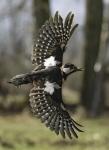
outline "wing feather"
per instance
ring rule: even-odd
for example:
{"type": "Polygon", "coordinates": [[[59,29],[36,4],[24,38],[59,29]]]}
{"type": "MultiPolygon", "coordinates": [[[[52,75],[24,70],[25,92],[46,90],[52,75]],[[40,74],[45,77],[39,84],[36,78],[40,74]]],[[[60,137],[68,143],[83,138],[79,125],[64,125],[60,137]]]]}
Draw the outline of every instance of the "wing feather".
{"type": "Polygon", "coordinates": [[[59,134],[59,130],[60,120],[60,116],[58,115],[55,123],[55,127],[54,130],[57,135],[59,134]]]}
{"type": "Polygon", "coordinates": [[[69,124],[69,126],[70,130],[75,137],[78,138],[78,136],[74,129],[73,130],[72,124],[69,124]]]}
{"type": "Polygon", "coordinates": [[[53,130],[54,130],[55,126],[55,122],[58,115],[58,113],[56,111],[54,116],[55,117],[53,117],[51,122],[50,125],[50,129],[53,130]]]}
{"type": "Polygon", "coordinates": [[[65,125],[65,130],[69,138],[72,139],[71,132],[70,132],[68,123],[65,119],[64,123],[65,125]]]}
{"type": "MultiPolygon", "coordinates": [[[[55,90],[54,92],[54,96],[49,95],[44,89],[45,89],[45,80],[43,77],[42,79],[38,81],[39,82],[33,84],[34,86],[30,93],[30,103],[31,109],[35,116],[37,116],[50,130],[54,131],[57,135],[61,134],[64,139],[66,135],[71,139],[72,139],[72,135],[77,138],[78,137],[76,131],[82,132],[82,130],[78,127],[82,127],[72,119],[69,114],[63,106],[62,94],[61,89],[56,92],[55,90]]],[[[41,28],[38,36],[36,42],[34,42],[33,52],[32,59],[32,63],[36,65],[41,66],[40,68],[38,67],[39,70],[46,67],[45,65],[45,61],[51,57],[51,56],[54,57],[55,61],[54,65],[59,65],[58,69],[62,64],[63,58],[63,54],[66,49],[66,47],[67,43],[74,31],[77,26],[77,24],[73,26],[72,27],[74,15],[70,12],[66,17],[64,23],[62,18],[57,11],[54,17],[50,17],[41,28]]],[[[63,88],[62,87],[62,81],[59,82],[59,87],[63,88]]],[[[50,78],[52,78],[51,75],[50,78]]],[[[63,79],[58,79],[61,80],[63,79]]]]}
{"type": "MultiPolygon", "coordinates": [[[[72,139],[72,135],[77,138],[78,137],[76,131],[82,132],[82,130],[77,126],[81,126],[73,120],[70,116],[68,112],[62,107],[61,101],[57,101],[54,99],[52,99],[51,95],[50,95],[44,91],[44,85],[45,81],[44,79],[35,84],[34,86],[30,93],[30,103],[31,109],[35,116],[36,115],[39,119],[40,117],[41,122],[45,124],[49,129],[53,131],[58,135],[60,133],[64,139],[66,134],[70,139],[72,139]]],[[[60,95],[59,97],[61,97],[60,95]]]]}
{"type": "Polygon", "coordinates": [[[68,24],[70,17],[72,13],[70,11],[66,17],[64,25],[64,28],[67,29],[68,24]]]}
{"type": "Polygon", "coordinates": [[[46,21],[44,25],[43,25],[39,31],[39,33],[37,39],[34,43],[32,59],[32,63],[36,65],[41,65],[43,69],[44,68],[45,68],[44,64],[45,60],[51,56],[53,56],[57,62],[56,65],[62,65],[63,58],[63,54],[66,49],[66,47],[67,43],[71,36],[77,26],[77,25],[72,26],[74,15],[70,12],[67,16],[64,23],[62,18],[59,14],[57,10],[54,17],[50,17],[48,21],[46,21]]]}
{"type": "Polygon", "coordinates": [[[63,138],[65,138],[65,134],[64,127],[64,122],[63,118],[61,118],[60,125],[60,132],[63,138]]]}

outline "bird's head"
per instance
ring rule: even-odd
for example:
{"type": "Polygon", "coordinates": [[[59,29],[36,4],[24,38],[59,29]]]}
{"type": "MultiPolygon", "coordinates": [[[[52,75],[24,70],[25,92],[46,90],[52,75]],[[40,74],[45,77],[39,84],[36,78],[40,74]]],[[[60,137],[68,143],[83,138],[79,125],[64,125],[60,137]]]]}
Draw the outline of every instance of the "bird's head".
{"type": "Polygon", "coordinates": [[[65,77],[65,78],[72,73],[79,71],[83,71],[83,69],[81,68],[76,67],[74,64],[66,63],[66,64],[62,66],[62,72],[64,73],[65,77]]]}

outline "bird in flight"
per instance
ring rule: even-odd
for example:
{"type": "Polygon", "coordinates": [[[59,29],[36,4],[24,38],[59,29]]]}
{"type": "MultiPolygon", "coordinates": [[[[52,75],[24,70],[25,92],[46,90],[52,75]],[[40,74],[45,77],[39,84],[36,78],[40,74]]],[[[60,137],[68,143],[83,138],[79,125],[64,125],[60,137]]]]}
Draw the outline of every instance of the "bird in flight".
{"type": "Polygon", "coordinates": [[[79,128],[82,126],[72,119],[66,108],[62,98],[62,86],[64,82],[70,74],[74,73],[75,72],[80,71],[83,69],[77,67],[73,64],[69,63],[63,64],[63,55],[66,50],[66,46],[75,29],[78,25],[76,24],[72,26],[74,16],[70,11],[63,22],[63,20],[61,16],[58,12],[56,12],[54,17],[50,17],[48,21],[46,21],[39,31],[39,33],[36,41],[34,42],[32,58],[32,63],[33,63],[35,67],[34,68],[31,72],[24,74],[17,75],[10,79],[9,83],[16,85],[14,86],[19,86],[25,84],[29,84],[29,83],[33,84],[33,87],[30,92],[30,98],[29,102],[30,102],[31,109],[34,115],[38,117],[46,126],[57,134],[61,134],[64,139],[67,135],[70,139],[72,139],[72,135],[77,138],[78,138],[77,131],[81,132],[83,131],[79,128]]]}

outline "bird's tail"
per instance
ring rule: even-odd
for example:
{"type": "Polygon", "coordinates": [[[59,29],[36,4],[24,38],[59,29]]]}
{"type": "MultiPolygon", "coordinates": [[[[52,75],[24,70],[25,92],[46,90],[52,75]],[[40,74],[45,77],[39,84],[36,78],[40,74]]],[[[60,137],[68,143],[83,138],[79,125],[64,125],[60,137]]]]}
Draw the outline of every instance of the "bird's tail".
{"type": "Polygon", "coordinates": [[[15,76],[8,81],[8,83],[12,84],[18,87],[24,84],[32,83],[32,80],[31,73],[27,73],[25,74],[20,74],[15,76]]]}
{"type": "Polygon", "coordinates": [[[49,74],[51,74],[49,73],[53,70],[50,68],[46,68],[48,69],[34,70],[31,72],[23,74],[20,74],[15,76],[8,81],[8,83],[12,84],[16,86],[20,86],[24,84],[34,83],[33,82],[33,81],[37,81],[44,77],[45,77],[49,74]]]}

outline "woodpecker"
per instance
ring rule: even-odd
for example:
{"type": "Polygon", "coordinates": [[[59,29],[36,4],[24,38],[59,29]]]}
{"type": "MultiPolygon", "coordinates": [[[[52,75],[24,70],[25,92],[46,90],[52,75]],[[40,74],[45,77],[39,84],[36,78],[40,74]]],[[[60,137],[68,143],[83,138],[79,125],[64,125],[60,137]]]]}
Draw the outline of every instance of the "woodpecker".
{"type": "Polygon", "coordinates": [[[63,65],[63,55],[66,50],[67,44],[74,31],[78,25],[76,23],[73,27],[72,25],[74,16],[70,11],[63,22],[63,20],[61,16],[57,10],[54,17],[50,17],[48,21],[46,21],[39,31],[39,33],[36,41],[34,42],[32,58],[32,63],[33,63],[35,67],[31,72],[24,74],[17,75],[10,79],[9,83],[13,84],[16,86],[20,86],[24,84],[29,84],[30,82],[33,86],[33,87],[30,92],[30,98],[29,102],[30,102],[31,109],[34,115],[38,117],[46,126],[57,134],[61,134],[64,139],[67,135],[71,140],[73,135],[77,138],[78,136],[76,132],[77,131],[82,132],[81,128],[80,130],[81,125],[76,122],[70,115],[67,110],[63,101],[62,94],[62,86],[64,82],[68,77],[71,74],[78,71],[82,71],[84,69],[76,67],[74,64],[68,63],[67,63],[63,65]]]}

